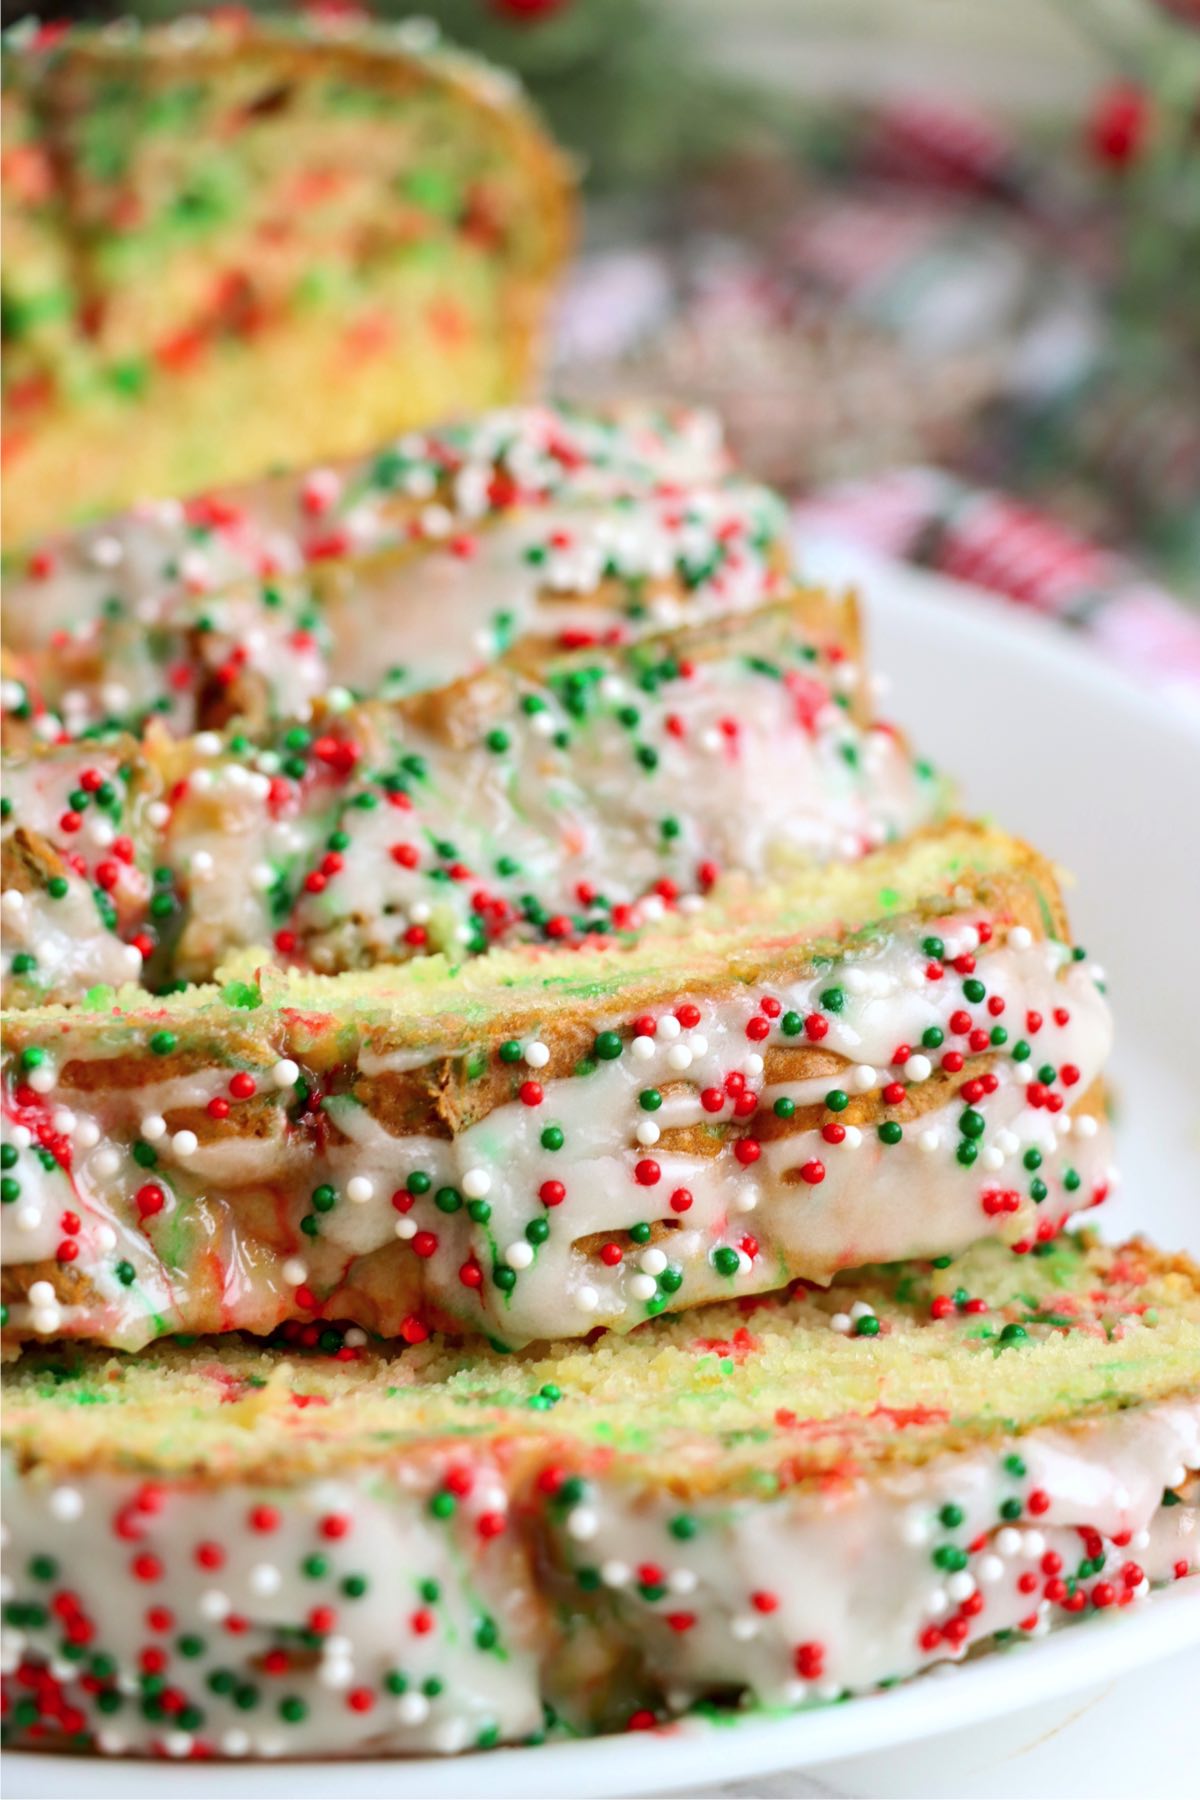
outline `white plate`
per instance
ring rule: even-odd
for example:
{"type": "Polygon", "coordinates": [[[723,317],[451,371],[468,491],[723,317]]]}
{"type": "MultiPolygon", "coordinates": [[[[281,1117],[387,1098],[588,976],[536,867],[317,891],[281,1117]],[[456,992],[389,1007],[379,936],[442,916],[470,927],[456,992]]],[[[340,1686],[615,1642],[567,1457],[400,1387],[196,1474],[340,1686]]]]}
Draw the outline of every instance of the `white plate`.
{"type": "MultiPolygon", "coordinates": [[[[1120,1027],[1114,1073],[1121,1105],[1123,1188],[1106,1209],[1109,1232],[1146,1229],[1164,1246],[1200,1251],[1200,1123],[1192,1085],[1200,1054],[1195,997],[1200,991],[1200,853],[1200,732],[1053,628],[938,579],[825,546],[808,556],[809,567],[862,574],[870,597],[872,660],[894,680],[888,706],[927,754],[962,777],[965,801],[1054,853],[1079,879],[1070,903],[1077,934],[1106,965],[1120,1027]]],[[[246,1792],[264,1800],[317,1800],[335,1783],[341,1800],[453,1796],[590,1796],[644,1794],[822,1766],[821,1792],[855,1791],[826,1786],[831,1761],[893,1750],[870,1792],[927,1793],[912,1758],[935,1754],[938,1734],[1061,1703],[1051,1729],[1065,1720],[1070,1699],[1165,1655],[1194,1658],[1200,1692],[1200,1585],[1199,1581],[1162,1595],[1130,1615],[1108,1617],[960,1669],[933,1674],[894,1691],[794,1717],[713,1727],[691,1722],[667,1731],[449,1759],[378,1763],[176,1766],[11,1755],[6,1759],[5,1794],[12,1800],[226,1800],[246,1792]]],[[[1028,1759],[1011,1787],[1030,1791],[1028,1759]]],[[[1099,1770],[1085,1771],[1085,1793],[1099,1790],[1099,1770]]],[[[1020,1742],[1016,1721],[1002,1751],[1020,1742]]]]}

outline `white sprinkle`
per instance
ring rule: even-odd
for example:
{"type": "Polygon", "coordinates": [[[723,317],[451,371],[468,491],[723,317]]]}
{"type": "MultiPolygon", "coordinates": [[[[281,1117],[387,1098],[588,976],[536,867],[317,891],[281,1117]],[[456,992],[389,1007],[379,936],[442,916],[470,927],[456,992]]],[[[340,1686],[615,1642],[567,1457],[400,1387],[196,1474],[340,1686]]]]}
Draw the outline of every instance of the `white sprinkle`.
{"type": "Polygon", "coordinates": [[[656,1053],[656,1047],[653,1039],[645,1035],[639,1035],[633,1039],[630,1046],[632,1055],[639,1060],[646,1061],[652,1059],[656,1053]]]}
{"type": "Polygon", "coordinates": [[[667,1586],[671,1592],[681,1595],[686,1595],[695,1591],[698,1584],[698,1577],[693,1569],[681,1567],[670,1572],[667,1578],[667,1586]]]}
{"type": "Polygon", "coordinates": [[[482,1199],[491,1191],[492,1177],[486,1169],[476,1167],[466,1171],[462,1178],[462,1192],[470,1199],[482,1199]]]}
{"type": "Polygon", "coordinates": [[[995,1540],[995,1548],[998,1555],[1007,1558],[1015,1557],[1020,1552],[1022,1539],[1020,1533],[1012,1527],[1004,1527],[997,1534],[995,1540]]]}
{"type": "Polygon", "coordinates": [[[89,547],[89,556],[95,567],[108,570],[118,567],[124,559],[124,548],[120,539],[110,534],[105,534],[94,539],[89,547]]]}
{"type": "Polygon", "coordinates": [[[23,1204],[18,1209],[15,1222],[18,1229],[24,1232],[30,1232],[36,1230],[42,1223],[42,1212],[37,1206],[23,1204]]]}
{"type": "Polygon", "coordinates": [[[911,1083],[919,1083],[928,1079],[932,1072],[932,1061],[927,1057],[918,1053],[909,1056],[904,1066],[905,1078],[911,1083]]]}
{"type": "Polygon", "coordinates": [[[196,1133],[185,1128],[173,1134],[171,1141],[171,1147],[174,1154],[182,1159],[186,1159],[195,1153],[198,1147],[198,1139],[196,1133]]]}
{"type": "Polygon", "coordinates": [[[667,1053],[667,1063],[675,1071],[682,1072],[689,1068],[693,1059],[691,1050],[685,1044],[673,1044],[667,1053]]]}
{"type": "Polygon", "coordinates": [[[199,1594],[198,1609],[203,1617],[211,1621],[221,1621],[232,1611],[232,1603],[225,1593],[216,1589],[208,1589],[199,1594]]]}
{"type": "Polygon", "coordinates": [[[588,1540],[595,1536],[599,1525],[598,1517],[595,1511],[585,1506],[576,1506],[568,1516],[566,1524],[567,1534],[578,1540],[588,1540]]]}
{"type": "Polygon", "coordinates": [[[97,1150],[92,1163],[96,1174],[102,1177],[110,1176],[116,1173],[121,1164],[120,1154],[112,1146],[105,1146],[97,1150]]]}
{"type": "Polygon", "coordinates": [[[317,1670],[319,1683],[335,1691],[345,1689],[353,1679],[353,1664],[349,1658],[342,1656],[331,1656],[327,1655],[317,1670]]]}
{"type": "Polygon", "coordinates": [[[93,1119],[85,1119],[77,1122],[73,1134],[76,1144],[82,1149],[87,1150],[92,1148],[99,1142],[100,1134],[99,1125],[93,1119]]]}
{"type": "Polygon", "coordinates": [[[1024,1555],[1037,1560],[1046,1552],[1046,1541],[1043,1533],[1035,1529],[1030,1529],[1023,1532],[1022,1543],[1022,1551],[1024,1555]]]}
{"type": "Polygon", "coordinates": [[[396,1220],[394,1227],[394,1233],[397,1238],[403,1240],[411,1240],[417,1233],[418,1227],[416,1221],[406,1216],[402,1216],[396,1220]]]}
{"type": "Polygon", "coordinates": [[[123,1733],[109,1726],[104,1726],[97,1731],[96,1736],[97,1745],[105,1755],[120,1755],[126,1748],[127,1740],[123,1733]]]}
{"type": "Polygon", "coordinates": [[[538,1069],[545,1067],[550,1059],[550,1053],[548,1048],[543,1042],[536,1040],[526,1046],[524,1050],[524,1060],[531,1068],[538,1069]]]}
{"type": "Polygon", "coordinates": [[[36,1093],[43,1094],[51,1092],[56,1084],[57,1076],[56,1070],[48,1065],[44,1065],[30,1071],[27,1077],[28,1084],[36,1093]]]}
{"type": "Polygon", "coordinates": [[[51,1124],[54,1131],[63,1136],[70,1136],[74,1131],[76,1120],[74,1113],[67,1108],[61,1107],[56,1109],[52,1115],[51,1124]]]}
{"type": "Polygon", "coordinates": [[[164,1747],[168,1755],[173,1758],[182,1758],[188,1756],[193,1746],[193,1738],[190,1733],[180,1730],[175,1730],[167,1733],[163,1739],[164,1747]]]}
{"type": "Polygon", "coordinates": [[[282,1584],[282,1574],[277,1566],[267,1563],[259,1563],[252,1568],[249,1575],[249,1586],[252,1593],[259,1597],[267,1597],[278,1592],[282,1584]]]}
{"type": "Polygon", "coordinates": [[[680,1036],[682,1028],[678,1020],[673,1014],[668,1013],[661,1016],[658,1020],[655,1027],[656,1035],[666,1040],[673,1040],[680,1036]]]}
{"type": "Polygon", "coordinates": [[[853,1084],[858,1091],[866,1092],[874,1088],[877,1084],[878,1079],[876,1070],[868,1065],[857,1065],[853,1072],[853,1084]]]}
{"type": "Polygon", "coordinates": [[[660,1128],[651,1120],[644,1120],[638,1125],[635,1134],[638,1144],[644,1147],[650,1147],[657,1143],[661,1135],[660,1128]]]}
{"type": "Polygon", "coordinates": [[[709,1047],[707,1038],[699,1032],[694,1032],[689,1035],[688,1044],[694,1058],[698,1059],[704,1057],[708,1052],[709,1047]]]}
{"type": "Polygon", "coordinates": [[[343,1342],[346,1347],[354,1348],[364,1346],[367,1341],[367,1333],[360,1327],[350,1327],[343,1333],[343,1342]]]}
{"type": "Polygon", "coordinates": [[[970,1597],[975,1590],[975,1582],[971,1574],[966,1569],[950,1575],[945,1586],[952,1602],[960,1603],[970,1597]]]}
{"type": "Polygon", "coordinates": [[[988,1585],[992,1585],[1003,1577],[1005,1571],[1003,1560],[997,1555],[989,1553],[982,1556],[977,1563],[977,1572],[980,1582],[988,1585]]]}
{"type": "Polygon", "coordinates": [[[942,1140],[941,1134],[937,1129],[929,1128],[921,1132],[918,1137],[918,1145],[922,1152],[929,1154],[938,1151],[941,1146],[942,1140]]]}
{"type": "Polygon", "coordinates": [[[52,1490],[49,1499],[49,1509],[54,1517],[60,1521],[69,1522],[79,1518],[84,1508],[83,1496],[78,1489],[64,1486],[52,1490]]]}
{"type": "Polygon", "coordinates": [[[282,1090],[294,1085],[298,1078],[300,1073],[298,1064],[290,1058],[284,1058],[275,1063],[270,1072],[270,1079],[275,1087],[282,1090]]]}
{"type": "Polygon", "coordinates": [[[852,1125],[846,1127],[846,1134],[842,1144],[845,1149],[852,1150],[861,1147],[863,1140],[863,1135],[861,1129],[852,1125]]]}
{"type": "Polygon", "coordinates": [[[1089,1139],[1096,1136],[1099,1128],[1097,1119],[1089,1114],[1082,1114],[1075,1118],[1074,1125],[1075,1134],[1082,1138],[1089,1139]]]}
{"type": "Polygon", "coordinates": [[[749,1183],[733,1194],[732,1207],[739,1212],[746,1213],[754,1211],[758,1206],[761,1196],[760,1190],[754,1183],[749,1183]]]}
{"type": "Polygon", "coordinates": [[[9,916],[16,916],[24,910],[25,904],[25,894],[18,889],[7,889],[0,897],[0,909],[9,916]]]}
{"type": "Polygon", "coordinates": [[[841,1334],[847,1334],[851,1331],[852,1321],[849,1314],[839,1311],[830,1317],[830,1325],[833,1330],[841,1334]]]}
{"type": "Polygon", "coordinates": [[[651,1246],[644,1251],[639,1259],[639,1265],[643,1272],[652,1276],[660,1275],[667,1268],[667,1257],[661,1249],[655,1246],[651,1246]]]}
{"type": "Polygon", "coordinates": [[[284,1281],[293,1286],[298,1286],[306,1281],[308,1271],[305,1264],[300,1258],[289,1258],[284,1263],[281,1271],[284,1281]]]}
{"type": "Polygon", "coordinates": [[[647,1274],[634,1274],[629,1281],[629,1290],[631,1298],[640,1302],[645,1302],[654,1298],[657,1290],[657,1284],[653,1277],[647,1274]]]}
{"type": "Polygon", "coordinates": [[[985,1147],[982,1153],[981,1160],[983,1168],[990,1172],[996,1172],[1002,1167],[1005,1161],[1004,1153],[997,1146],[991,1145],[985,1147]]]}
{"type": "Polygon", "coordinates": [[[412,905],[409,912],[410,919],[413,923],[422,924],[428,923],[432,915],[432,908],[428,902],[420,901],[412,905]]]}
{"type": "Polygon", "coordinates": [[[146,814],[149,824],[157,829],[166,825],[170,817],[170,808],[163,801],[154,801],[149,804],[146,810],[146,814]]]}
{"type": "Polygon", "coordinates": [[[754,1051],[744,1057],[740,1066],[741,1072],[747,1079],[756,1079],[762,1075],[765,1066],[763,1057],[754,1051]]]}
{"type": "Polygon", "coordinates": [[[864,1301],[857,1301],[851,1306],[850,1313],[852,1320],[856,1321],[864,1317],[874,1316],[874,1308],[864,1301]]]}
{"type": "Polygon", "coordinates": [[[516,1240],[504,1249],[504,1260],[509,1267],[517,1271],[529,1268],[534,1260],[534,1253],[533,1248],[526,1240],[516,1240]]]}
{"type": "Polygon", "coordinates": [[[1019,1147],[1020,1140],[1014,1132],[1007,1128],[1002,1128],[996,1135],[996,1147],[1007,1157],[1013,1155],[1019,1147]]]}
{"type": "Polygon", "coordinates": [[[751,1615],[735,1615],[730,1621],[730,1631],[735,1641],[744,1642],[751,1640],[758,1635],[760,1628],[760,1621],[751,1615]]]}
{"type": "Polygon", "coordinates": [[[33,1307],[48,1306],[56,1303],[56,1296],[54,1288],[49,1281],[42,1279],[33,1282],[28,1289],[28,1301],[33,1307]]]}
{"type": "Polygon", "coordinates": [[[367,1176],[357,1175],[350,1178],[347,1184],[346,1191],[348,1200],[356,1204],[364,1204],[373,1198],[375,1191],[374,1184],[367,1176]]]}
{"type": "Polygon", "coordinates": [[[578,1308],[586,1313],[594,1312],[598,1306],[600,1297],[597,1289],[588,1283],[578,1289],[575,1295],[575,1303],[578,1308]]]}
{"type": "Polygon", "coordinates": [[[1008,934],[1007,941],[1009,946],[1018,950],[1025,950],[1033,944],[1033,934],[1028,928],[1021,925],[1017,925],[1011,928],[1008,934]]]}
{"type": "Polygon", "coordinates": [[[609,1560],[601,1565],[601,1577],[605,1585],[612,1587],[621,1587],[628,1583],[631,1578],[631,1569],[626,1563],[616,1560],[609,1560]]]}
{"type": "Polygon", "coordinates": [[[397,1704],[397,1718],[401,1724],[413,1726],[423,1724],[428,1719],[430,1711],[429,1701],[421,1692],[413,1690],[402,1695],[397,1704]]]}
{"type": "Polygon", "coordinates": [[[10,1136],[13,1144],[17,1149],[22,1151],[28,1148],[32,1141],[32,1131],[24,1125],[16,1125],[11,1130],[10,1136]]]}

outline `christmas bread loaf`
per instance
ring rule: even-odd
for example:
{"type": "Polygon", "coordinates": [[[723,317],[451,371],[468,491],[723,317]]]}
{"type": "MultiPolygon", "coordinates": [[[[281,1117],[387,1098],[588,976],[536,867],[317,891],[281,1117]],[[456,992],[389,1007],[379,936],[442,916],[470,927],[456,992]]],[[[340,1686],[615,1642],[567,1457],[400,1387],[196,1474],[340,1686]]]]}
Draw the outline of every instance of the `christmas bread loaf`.
{"type": "Polygon", "coordinates": [[[379,24],[346,13],[258,18],[232,9],[142,30],[128,20],[90,31],[19,25],[5,41],[5,544],[25,541],[72,514],[94,515],[152,493],[182,493],[318,458],[359,452],[394,430],[516,397],[530,381],[551,289],[571,238],[571,175],[506,74],[443,47],[429,23],[379,24]]]}
{"type": "Polygon", "coordinates": [[[1140,1605],[1151,1586],[1196,1572],[1200,1551],[1200,1271],[1136,1243],[1108,1250],[1065,1236],[1025,1262],[981,1245],[945,1269],[908,1263],[749,1303],[714,1306],[586,1346],[567,1343],[509,1356],[424,1343],[400,1351],[364,1345],[361,1332],[308,1328],[271,1350],[234,1338],[149,1349],[134,1360],[71,1346],[31,1354],[4,1376],[4,1513],[10,1541],[5,1731],[10,1743],[178,1758],[443,1752],[594,1730],[643,1728],[685,1713],[713,1721],[744,1705],[781,1710],[867,1691],[1000,1640],[1035,1638],[1056,1621],[1140,1605]]]}
{"type": "Polygon", "coordinates": [[[509,1346],[606,1327],[624,1332],[656,1314],[882,1260],[953,1254],[989,1234],[1027,1251],[1051,1237],[1069,1214],[1103,1199],[1111,1179],[1100,1083],[1111,1035],[1099,974],[1069,942],[1052,869],[1012,838],[951,825],[772,890],[734,890],[699,917],[649,930],[631,948],[502,950],[452,966],[440,957],[338,977],[301,976],[248,962],[215,985],[156,1000],[137,990],[97,991],[82,1005],[6,1015],[5,1289],[9,1339],[80,1337],[134,1350],[166,1332],[269,1331],[289,1319],[346,1321],[410,1341],[435,1328],[488,1335],[509,1346]]]}

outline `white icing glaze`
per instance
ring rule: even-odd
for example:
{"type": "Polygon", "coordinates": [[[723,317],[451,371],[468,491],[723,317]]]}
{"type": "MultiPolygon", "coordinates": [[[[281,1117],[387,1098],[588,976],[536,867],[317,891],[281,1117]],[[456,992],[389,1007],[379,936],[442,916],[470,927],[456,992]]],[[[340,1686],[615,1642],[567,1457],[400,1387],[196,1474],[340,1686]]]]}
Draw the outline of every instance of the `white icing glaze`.
{"type": "Polygon", "coordinates": [[[1139,1602],[1151,1584],[1200,1569],[1200,1513],[1196,1492],[1167,1508],[1162,1493],[1200,1466],[1200,1402],[1180,1400],[1123,1411],[1075,1429],[1040,1430],[912,1469],[798,1489],[761,1501],[725,1497],[687,1502],[589,1470],[570,1506],[550,1504],[529,1471],[483,1441],[384,1456],[370,1471],[285,1485],[159,1481],[94,1472],[64,1478],[5,1465],[4,1505],[12,1573],[3,1670],[49,1662],[57,1684],[48,1711],[67,1704],[108,1753],[255,1755],[444,1753],[539,1732],[545,1700],[573,1730],[679,1713],[711,1695],[782,1709],[872,1689],[1013,1630],[1035,1637],[1064,1615],[1049,1568],[1073,1576],[1085,1554],[1105,1564],[1077,1582],[1083,1610],[1139,1602]],[[125,1697],[106,1715],[76,1682],[81,1666],[57,1654],[63,1626],[44,1606],[61,1589],[91,1626],[85,1643],[109,1659],[102,1685],[125,1697]],[[147,1649],[162,1654],[168,1685],[197,1715],[148,1717],[138,1703],[147,1649]],[[448,1519],[432,1516],[431,1500],[454,1470],[460,1497],[448,1519]],[[170,1632],[156,1635],[145,1607],[169,1607],[170,1632]],[[309,1652],[295,1634],[326,1608],[309,1652]],[[1003,1524],[1002,1506],[1017,1497],[1020,1524],[1003,1524]],[[36,1579],[34,1558],[51,1558],[52,1580],[36,1579]],[[347,1598],[345,1577],[365,1576],[364,1591],[347,1598]],[[939,1545],[956,1552],[956,1568],[938,1566],[939,1545]],[[96,1551],[115,1525],[114,1554],[96,1551]]]}
{"type": "MultiPolygon", "coordinates": [[[[292,1126],[281,1103],[251,1136],[218,1137],[178,1153],[171,1137],[149,1174],[130,1154],[146,1120],[205,1105],[228,1092],[229,1070],[217,1064],[165,1083],[54,1092],[98,1140],[75,1159],[73,1181],[26,1150],[19,1160],[22,1228],[5,1219],[3,1256],[13,1264],[55,1256],[66,1206],[79,1216],[73,1268],[93,1283],[93,1295],[56,1312],[55,1327],[135,1349],[161,1330],[265,1329],[322,1301],[326,1318],[355,1318],[392,1336],[423,1311],[513,1343],[588,1332],[598,1322],[625,1331],[654,1313],[877,1261],[954,1254],[982,1235],[1029,1244],[1105,1194],[1112,1180],[1107,1133],[1069,1112],[1103,1068],[1112,1038],[1108,1008],[1089,971],[1057,943],[1033,940],[1019,948],[995,943],[977,959],[989,996],[1001,997],[1015,1036],[1032,1010],[1044,1016],[1028,1063],[998,1058],[993,1089],[969,1106],[978,1123],[974,1160],[961,1161],[962,1095],[912,1120],[891,1145],[869,1124],[830,1144],[823,1126],[764,1136],[752,1162],[733,1139],[710,1155],[662,1144],[663,1131],[735,1118],[726,1077],[735,1070],[766,1121],[798,1085],[762,1083],[762,1057],[747,1044],[746,1025],[758,1006],[753,992],[700,1000],[696,1026],[639,1039],[586,1074],[543,1080],[539,1104],[503,1100],[452,1138],[395,1135],[348,1091],[329,1093],[322,1110],[344,1140],[330,1143],[316,1125],[292,1126]],[[1044,1057],[1073,1076],[1053,1110],[1034,1101],[1033,1074],[1044,1057]],[[649,1274],[631,1228],[653,1226],[668,1265],[649,1274]],[[159,1207],[139,1224],[137,1191],[149,1181],[158,1191],[159,1207]],[[326,1183],[334,1192],[329,1210],[314,1211],[313,1194],[326,1183]],[[562,1149],[548,1151],[541,1134],[552,1125],[563,1132],[562,1149]],[[637,1129],[649,1121],[661,1134],[649,1149],[637,1129]],[[404,1191],[414,1171],[426,1178],[423,1192],[404,1191]],[[471,1201],[465,1187],[483,1181],[487,1198],[471,1201]],[[545,1182],[561,1182],[564,1195],[543,1198],[545,1182]],[[657,1109],[640,1103],[650,1091],[663,1096],[657,1109]],[[716,1094],[722,1104],[710,1113],[701,1096],[716,1094]]],[[[911,928],[838,965],[763,989],[779,1016],[813,1014],[831,985],[844,985],[842,1010],[829,1010],[822,1045],[851,1065],[825,1079],[821,1099],[860,1070],[873,1092],[904,1073],[890,1067],[896,1050],[935,1026],[956,1042],[948,1021],[963,1008],[960,982],[909,978],[927,959],[911,928]]],[[[15,1298],[9,1320],[17,1330],[38,1329],[35,1305],[15,1298]]],[[[385,1039],[372,1030],[364,1073],[389,1066],[385,1039]]],[[[610,1004],[596,1011],[597,1033],[625,1021],[610,1004]]],[[[972,926],[954,918],[940,922],[948,944],[972,926]]],[[[273,1046],[257,1085],[265,1089],[280,1046],[273,1046]]]]}

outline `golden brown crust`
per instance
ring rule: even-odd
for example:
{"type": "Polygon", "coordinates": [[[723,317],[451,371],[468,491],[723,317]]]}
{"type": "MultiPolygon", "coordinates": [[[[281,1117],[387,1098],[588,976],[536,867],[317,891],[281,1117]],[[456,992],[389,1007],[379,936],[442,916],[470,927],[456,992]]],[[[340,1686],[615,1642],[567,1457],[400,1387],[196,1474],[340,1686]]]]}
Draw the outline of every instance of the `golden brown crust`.
{"type": "MultiPolygon", "coordinates": [[[[551,282],[570,252],[575,236],[575,172],[514,87],[496,72],[454,55],[413,56],[394,35],[372,31],[357,42],[333,36],[307,40],[273,31],[266,22],[249,22],[236,33],[212,34],[198,45],[181,46],[168,30],[151,30],[124,44],[75,32],[53,53],[7,54],[6,63],[52,135],[50,154],[59,169],[67,226],[63,241],[79,287],[79,312],[95,318],[95,354],[107,358],[151,351],[138,337],[136,310],[110,304],[101,265],[92,258],[88,239],[102,221],[88,205],[87,179],[64,141],[97,76],[129,74],[139,80],[244,77],[248,63],[260,67],[267,89],[329,75],[398,99],[423,89],[438,91],[473,120],[473,127],[495,150],[497,164],[524,188],[519,220],[508,250],[492,390],[459,393],[459,404],[487,405],[520,398],[530,381],[551,295],[551,282]]],[[[71,403],[55,400],[31,422],[6,408],[6,432],[15,456],[6,474],[2,538],[10,546],[31,540],[61,522],[64,471],[73,478],[75,505],[87,508],[89,477],[93,488],[91,510],[107,510],[139,497],[115,475],[137,416],[125,402],[95,421],[87,439],[93,458],[69,468],[73,417],[71,403]]],[[[306,411],[303,437],[281,438],[267,462],[292,454],[301,461],[370,448],[368,442],[347,442],[343,420],[324,431],[306,411]]],[[[255,476],[264,465],[248,466],[235,440],[217,445],[189,484],[194,487],[255,476]]],[[[420,410],[400,416],[406,401],[398,395],[396,418],[374,418],[370,436],[425,423],[420,410]]],[[[194,434],[206,430],[206,411],[189,404],[181,409],[194,434]]],[[[37,370],[43,384],[53,371],[53,363],[37,370]]]]}

